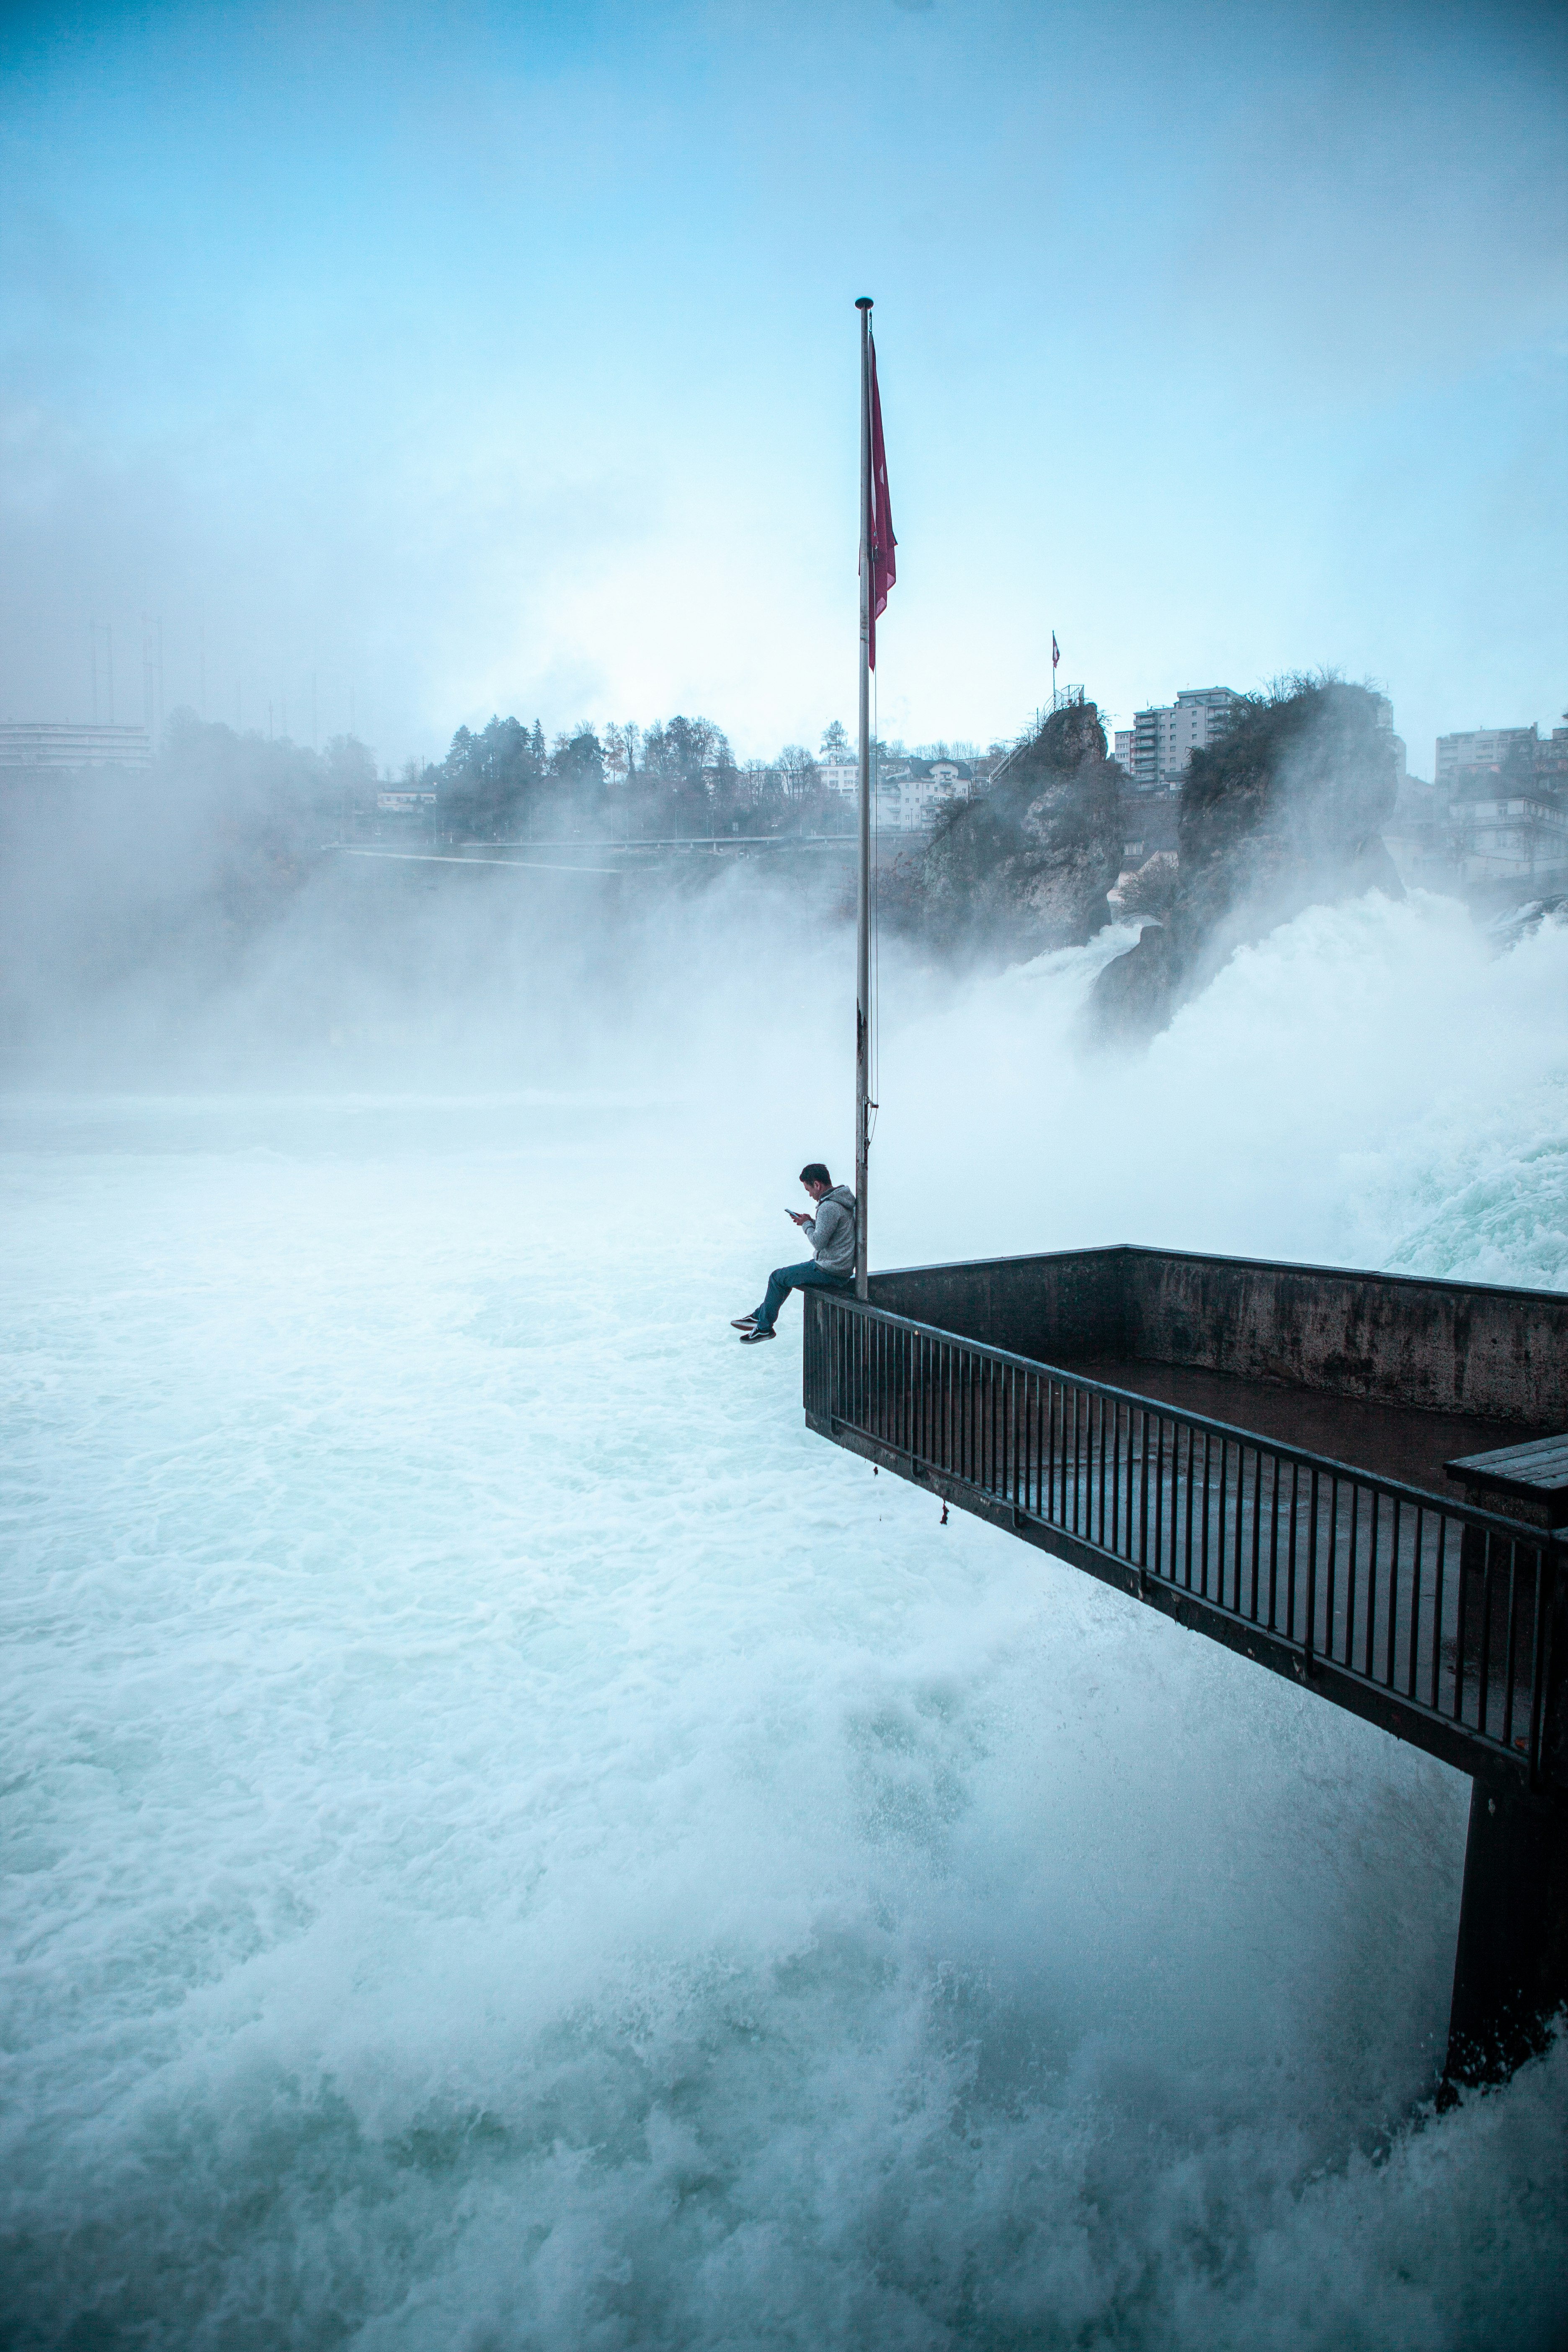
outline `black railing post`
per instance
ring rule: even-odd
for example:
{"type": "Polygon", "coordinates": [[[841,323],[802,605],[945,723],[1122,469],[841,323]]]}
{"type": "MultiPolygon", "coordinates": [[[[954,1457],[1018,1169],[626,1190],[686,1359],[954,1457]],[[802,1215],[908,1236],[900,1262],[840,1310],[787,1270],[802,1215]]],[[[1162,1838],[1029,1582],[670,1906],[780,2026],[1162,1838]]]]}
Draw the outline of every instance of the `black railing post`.
{"type": "MultiPolygon", "coordinates": [[[[1547,1540],[1534,1554],[1535,1627],[1531,1734],[1531,1785],[1526,1789],[1490,1773],[1473,1780],[1445,2079],[1449,2085],[1500,2081],[1544,2044],[1549,2021],[1568,2000],[1568,1570],[1562,1545],[1547,1540]]],[[[1489,1584],[1495,1538],[1488,1534],[1483,1575],[1489,1584]]],[[[1487,1696],[1483,1673],[1479,1698],[1482,1731],[1486,1730],[1487,1696]]]]}
{"type": "Polygon", "coordinates": [[[1445,2076],[1448,2083],[1469,2085],[1504,2080],[1512,2070],[1544,2045],[1549,2020],[1568,1999],[1568,1801],[1562,1792],[1534,1795],[1500,1776],[1473,1780],[1445,2076]]]}

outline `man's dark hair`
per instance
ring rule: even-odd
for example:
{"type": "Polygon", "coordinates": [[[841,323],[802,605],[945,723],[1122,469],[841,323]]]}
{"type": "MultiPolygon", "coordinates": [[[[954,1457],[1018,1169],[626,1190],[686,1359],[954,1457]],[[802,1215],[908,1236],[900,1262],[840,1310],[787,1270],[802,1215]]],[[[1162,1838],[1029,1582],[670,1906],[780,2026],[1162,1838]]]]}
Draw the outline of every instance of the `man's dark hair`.
{"type": "Polygon", "coordinates": [[[799,1180],[802,1183],[819,1182],[830,1188],[832,1181],[829,1171],[824,1163],[813,1162],[805,1165],[800,1172],[799,1180]]]}

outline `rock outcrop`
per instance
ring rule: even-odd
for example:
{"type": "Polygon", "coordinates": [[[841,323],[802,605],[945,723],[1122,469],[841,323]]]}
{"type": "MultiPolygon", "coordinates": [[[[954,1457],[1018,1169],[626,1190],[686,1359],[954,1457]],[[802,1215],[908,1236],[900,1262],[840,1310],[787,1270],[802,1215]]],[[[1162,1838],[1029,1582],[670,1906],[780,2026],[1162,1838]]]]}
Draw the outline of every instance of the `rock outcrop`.
{"type": "Polygon", "coordinates": [[[1089,939],[1110,919],[1106,896],[1121,870],[1123,772],[1110,759],[1096,704],[1084,700],[1053,711],[1037,736],[1014,757],[983,797],[957,805],[927,846],[915,884],[912,910],[921,929],[945,945],[1015,961],[1089,939]]]}
{"type": "Polygon", "coordinates": [[[1404,890],[1380,833],[1397,795],[1397,755],[1377,697],[1365,688],[1337,682],[1295,681],[1288,692],[1243,702],[1226,735],[1213,748],[1194,751],[1181,796],[1178,822],[1179,869],[1173,896],[1163,923],[1145,928],[1135,949],[1109,964],[1099,976],[1091,1003],[1091,1023],[1100,1036],[1153,1034],[1236,948],[1309,906],[1358,894],[1375,886],[1398,898],[1404,890]]]}

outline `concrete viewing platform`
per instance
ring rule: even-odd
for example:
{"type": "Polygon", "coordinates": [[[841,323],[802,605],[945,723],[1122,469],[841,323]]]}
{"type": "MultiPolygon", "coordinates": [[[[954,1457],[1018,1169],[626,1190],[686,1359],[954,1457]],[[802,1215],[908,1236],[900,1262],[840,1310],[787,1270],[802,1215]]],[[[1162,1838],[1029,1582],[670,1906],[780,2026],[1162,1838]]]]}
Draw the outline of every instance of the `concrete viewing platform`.
{"type": "Polygon", "coordinates": [[[891,1271],[870,1277],[868,1300],[807,1291],[803,1402],[812,1429],[1467,1772],[1474,1783],[1446,2080],[1495,2079],[1540,2045],[1544,2021],[1568,1996],[1568,1296],[1125,1246],[891,1271]]]}

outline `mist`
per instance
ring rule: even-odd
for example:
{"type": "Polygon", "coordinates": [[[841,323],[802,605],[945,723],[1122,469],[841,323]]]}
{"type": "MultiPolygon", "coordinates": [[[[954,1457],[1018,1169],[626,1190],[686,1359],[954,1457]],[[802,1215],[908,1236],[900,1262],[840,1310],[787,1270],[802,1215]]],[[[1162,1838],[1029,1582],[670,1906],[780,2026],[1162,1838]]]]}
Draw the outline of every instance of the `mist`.
{"type": "MultiPolygon", "coordinates": [[[[1501,2091],[1435,2113],[1468,1795],[1460,1777],[859,1463],[802,1429],[796,1313],[760,1361],[728,1328],[795,1240],[783,1217],[804,1158],[851,1162],[853,930],[833,892],[707,858],[637,877],[352,856],[323,846],[321,765],[252,743],[165,791],[157,824],[10,832],[5,1307],[10,1445],[11,2086],[3,2132],[8,2340],[212,2346],[1177,2345],[1554,2346],[1565,2322],[1564,2052],[1558,2042],[1501,2091]]],[[[1125,1239],[1562,1286],[1568,1282],[1568,923],[1488,929],[1454,898],[1372,893],[1305,910],[1239,950],[1138,1054],[1097,1051],[1084,1019],[1094,978],[1134,927],[998,971],[881,940],[873,1265],[1125,1239]]]]}

